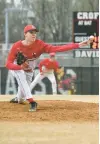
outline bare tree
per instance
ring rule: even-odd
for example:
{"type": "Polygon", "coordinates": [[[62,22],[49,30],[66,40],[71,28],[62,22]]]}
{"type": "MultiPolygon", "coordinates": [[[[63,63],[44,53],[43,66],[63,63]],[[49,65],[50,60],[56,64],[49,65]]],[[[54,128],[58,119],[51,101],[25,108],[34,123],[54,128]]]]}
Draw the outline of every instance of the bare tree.
{"type": "MultiPolygon", "coordinates": [[[[20,13],[16,13],[16,15],[12,14],[13,15],[9,18],[10,24],[11,36],[10,38],[12,42],[20,38],[21,38],[22,32],[20,36],[19,35],[19,31],[22,31],[22,28],[27,24],[31,23],[35,25],[39,30],[40,31],[38,35],[38,37],[48,42],[68,42],[72,41],[72,24],[73,26],[72,20],[73,12],[76,11],[98,11],[98,0],[93,2],[93,0],[88,0],[84,2],[84,0],[79,1],[77,0],[21,0],[18,6],[18,7],[22,8],[26,8],[27,10],[32,12],[34,13],[34,17],[28,17],[28,16],[21,12],[20,13]],[[12,36],[16,33],[15,37],[12,36]],[[14,30],[12,30],[12,27],[14,27],[14,30]],[[22,15],[24,14],[24,16],[22,15]],[[29,20],[30,18],[30,22],[29,20]]],[[[12,5],[14,5],[14,1],[12,0],[12,5]]]]}
{"type": "Polygon", "coordinates": [[[5,33],[4,29],[5,27],[4,28],[5,24],[5,20],[4,15],[5,15],[4,11],[6,7],[6,1],[4,0],[0,0],[0,42],[4,42],[4,37],[5,37],[4,33],[5,33]]]}
{"type": "Polygon", "coordinates": [[[22,0],[22,5],[34,11],[35,15],[34,23],[38,26],[40,31],[39,36],[41,38],[46,41],[51,42],[66,41],[70,41],[71,37],[71,31],[70,31],[72,27],[71,24],[72,11],[71,6],[71,1],[67,0],[34,0],[30,0],[26,2],[25,0],[22,0]],[[27,6],[26,4],[27,2],[27,6]]]}
{"type": "Polygon", "coordinates": [[[85,0],[77,1],[79,0],[77,0],[73,0],[73,10],[76,11],[99,11],[99,0],[94,0],[96,1],[92,0],[83,1],[85,0]]]}

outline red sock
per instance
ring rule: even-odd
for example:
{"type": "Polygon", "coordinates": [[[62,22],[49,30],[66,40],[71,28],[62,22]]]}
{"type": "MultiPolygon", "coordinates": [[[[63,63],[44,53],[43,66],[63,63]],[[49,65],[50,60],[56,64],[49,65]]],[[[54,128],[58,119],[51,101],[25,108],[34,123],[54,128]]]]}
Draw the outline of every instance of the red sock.
{"type": "Polygon", "coordinates": [[[28,98],[30,99],[27,99],[29,103],[34,102],[33,98],[28,98]]]}

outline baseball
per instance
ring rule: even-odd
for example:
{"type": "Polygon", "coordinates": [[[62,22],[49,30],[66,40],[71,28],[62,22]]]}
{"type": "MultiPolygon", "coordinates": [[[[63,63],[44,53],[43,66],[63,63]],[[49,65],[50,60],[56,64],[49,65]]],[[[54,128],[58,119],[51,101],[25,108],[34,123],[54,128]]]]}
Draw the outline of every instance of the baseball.
{"type": "Polygon", "coordinates": [[[89,39],[93,40],[94,38],[95,37],[91,35],[89,38],[89,39]]]}

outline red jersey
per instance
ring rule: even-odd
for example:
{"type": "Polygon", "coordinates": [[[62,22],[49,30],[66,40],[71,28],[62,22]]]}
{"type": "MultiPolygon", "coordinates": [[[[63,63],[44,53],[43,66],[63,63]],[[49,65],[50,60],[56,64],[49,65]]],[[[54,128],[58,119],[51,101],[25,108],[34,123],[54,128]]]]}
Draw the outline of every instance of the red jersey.
{"type": "Polygon", "coordinates": [[[42,71],[42,66],[45,66],[46,69],[51,70],[57,71],[57,70],[59,67],[59,65],[57,61],[55,60],[56,61],[51,61],[50,58],[47,58],[43,60],[39,63],[39,68],[41,73],[42,71]]]}
{"type": "Polygon", "coordinates": [[[41,54],[45,53],[60,52],[66,51],[74,49],[79,48],[79,44],[77,43],[73,43],[65,45],[59,46],[54,46],[46,43],[41,40],[37,39],[35,42],[28,46],[24,45],[23,44],[21,40],[15,43],[14,44],[11,49],[7,59],[6,66],[8,69],[13,70],[21,70],[21,66],[14,63],[14,62],[16,59],[16,57],[17,53],[21,51],[28,59],[34,60],[40,56],[41,54]]]}

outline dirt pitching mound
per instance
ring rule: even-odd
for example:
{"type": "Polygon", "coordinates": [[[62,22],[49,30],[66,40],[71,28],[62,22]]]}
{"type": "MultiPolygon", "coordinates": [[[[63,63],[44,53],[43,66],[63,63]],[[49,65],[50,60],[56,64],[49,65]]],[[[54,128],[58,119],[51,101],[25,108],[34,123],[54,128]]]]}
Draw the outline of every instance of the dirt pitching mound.
{"type": "Polygon", "coordinates": [[[73,121],[77,122],[86,121],[98,121],[98,114],[99,104],[93,103],[79,102],[75,102],[59,100],[51,101],[44,100],[42,101],[37,101],[38,103],[38,108],[36,112],[28,112],[29,106],[29,104],[24,105],[18,104],[14,104],[7,102],[0,102],[0,121],[20,121],[24,122],[43,121],[73,121]]]}

